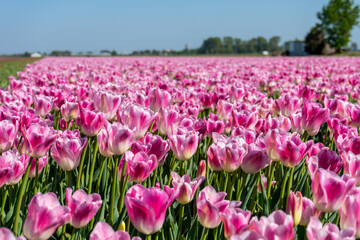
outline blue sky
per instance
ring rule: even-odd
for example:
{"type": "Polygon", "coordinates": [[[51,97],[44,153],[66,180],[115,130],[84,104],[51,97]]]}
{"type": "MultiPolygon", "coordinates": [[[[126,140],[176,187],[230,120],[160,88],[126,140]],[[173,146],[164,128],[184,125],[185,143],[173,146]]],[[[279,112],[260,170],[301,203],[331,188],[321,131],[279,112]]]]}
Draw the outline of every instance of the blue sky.
{"type": "MultiPolygon", "coordinates": [[[[177,1],[165,0],[131,0],[126,1],[94,0],[46,0],[0,0],[0,54],[31,52],[35,51],[70,50],[74,52],[85,51],[97,52],[103,49],[115,50],[122,53],[129,53],[134,50],[153,49],[169,49],[182,50],[188,43],[190,48],[199,47],[204,39],[211,36],[230,36],[237,37],[247,40],[253,37],[262,36],[269,38],[275,35],[279,35],[282,41],[291,40],[296,38],[303,39],[312,26],[317,22],[316,13],[329,1],[321,0],[303,0],[299,1],[279,0],[222,0],[181,0],[177,1]]],[[[352,41],[357,42],[360,48],[360,28],[356,26],[352,33],[352,41]]],[[[356,4],[360,4],[360,0],[355,0],[356,4]]]]}

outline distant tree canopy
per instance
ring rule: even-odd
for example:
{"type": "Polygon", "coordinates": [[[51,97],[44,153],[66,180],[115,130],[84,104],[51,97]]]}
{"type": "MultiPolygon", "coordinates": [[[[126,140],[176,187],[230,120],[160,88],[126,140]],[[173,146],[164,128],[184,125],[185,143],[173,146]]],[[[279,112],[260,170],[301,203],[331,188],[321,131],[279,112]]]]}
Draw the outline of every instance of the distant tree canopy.
{"type": "Polygon", "coordinates": [[[325,34],[322,30],[322,29],[317,26],[316,26],[312,28],[311,28],[310,32],[306,35],[305,42],[305,50],[308,54],[312,54],[317,55],[322,54],[325,47],[326,42],[325,38],[325,34]]]}
{"type": "Polygon", "coordinates": [[[358,20],[360,11],[359,6],[355,4],[353,0],[330,0],[329,4],[323,7],[321,12],[318,13],[317,16],[321,23],[320,24],[321,29],[326,33],[326,38],[329,44],[340,52],[342,47],[346,47],[350,40],[351,35],[351,31],[353,27],[359,24],[358,20]]]}
{"type": "Polygon", "coordinates": [[[72,54],[72,52],[70,51],[63,51],[55,50],[51,52],[50,55],[51,56],[71,56],[72,54]]]}

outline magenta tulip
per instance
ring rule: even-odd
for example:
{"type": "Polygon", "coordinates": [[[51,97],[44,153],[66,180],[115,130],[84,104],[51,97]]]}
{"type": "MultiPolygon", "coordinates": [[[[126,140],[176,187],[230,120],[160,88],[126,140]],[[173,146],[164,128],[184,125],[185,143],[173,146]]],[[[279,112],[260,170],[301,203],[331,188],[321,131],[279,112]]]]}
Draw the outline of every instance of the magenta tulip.
{"type": "Polygon", "coordinates": [[[183,161],[190,159],[195,153],[197,149],[199,141],[199,137],[197,132],[193,131],[189,132],[186,133],[181,135],[176,134],[172,135],[168,135],[170,142],[170,146],[175,156],[178,160],[183,161]]]}
{"type": "Polygon", "coordinates": [[[127,192],[124,200],[128,215],[132,223],[137,230],[142,233],[148,235],[158,232],[161,228],[164,222],[167,209],[178,196],[179,192],[175,191],[170,197],[166,192],[157,187],[146,188],[143,186],[138,184],[131,187],[127,192]]]}
{"type": "Polygon", "coordinates": [[[259,172],[262,169],[269,165],[271,162],[270,158],[266,155],[266,150],[257,145],[252,143],[253,144],[250,144],[248,148],[248,152],[243,159],[241,164],[241,168],[245,173],[252,174],[259,172]]]}
{"type": "Polygon", "coordinates": [[[70,223],[73,227],[77,228],[81,228],[88,224],[95,215],[101,206],[102,202],[100,194],[95,193],[87,195],[83,190],[79,189],[72,194],[72,189],[67,187],[65,194],[67,205],[70,209],[70,223]]]}
{"type": "Polygon", "coordinates": [[[348,174],[349,175],[353,178],[356,179],[356,185],[359,186],[360,186],[360,155],[355,155],[354,153],[350,152],[346,153],[348,154],[342,154],[344,165],[344,174],[348,174]]]}
{"type": "Polygon", "coordinates": [[[205,160],[201,160],[199,163],[198,169],[197,170],[196,177],[205,177],[206,175],[206,162],[205,160]]]}
{"type": "Polygon", "coordinates": [[[311,217],[308,225],[306,231],[307,239],[310,240],[326,240],[330,239],[339,240],[354,240],[355,238],[355,231],[356,230],[347,228],[348,229],[343,229],[340,231],[336,224],[331,223],[327,223],[323,228],[322,224],[319,219],[315,218],[316,217],[311,217]]]}
{"type": "Polygon", "coordinates": [[[166,135],[171,132],[170,131],[172,126],[180,121],[185,117],[184,115],[180,115],[178,111],[170,109],[167,109],[161,108],[158,113],[158,117],[157,124],[159,133],[163,135],[166,135]]]}
{"type": "Polygon", "coordinates": [[[105,118],[102,112],[96,112],[85,108],[81,108],[79,118],[77,118],[77,124],[80,126],[81,130],[86,136],[91,137],[97,135],[97,134],[100,130],[104,124],[105,118]]]}
{"type": "Polygon", "coordinates": [[[247,226],[251,217],[251,212],[249,211],[245,211],[239,208],[228,207],[222,214],[221,212],[221,219],[224,225],[224,234],[227,239],[231,237],[232,235],[239,234],[244,227],[247,226]]]}
{"type": "Polygon", "coordinates": [[[4,120],[0,121],[0,137],[1,135],[0,142],[0,153],[4,152],[8,150],[13,146],[17,133],[17,129],[16,127],[11,121],[7,120],[4,120]]]}
{"type": "Polygon", "coordinates": [[[76,102],[69,102],[65,101],[65,102],[61,107],[61,114],[65,121],[70,122],[68,121],[75,120],[79,115],[79,104],[76,102]]]}
{"type": "Polygon", "coordinates": [[[9,185],[14,185],[18,183],[25,172],[29,162],[29,157],[26,155],[20,155],[16,149],[14,149],[3,153],[0,157],[0,187],[4,185],[5,183],[9,185]]]}
{"type": "Polygon", "coordinates": [[[54,102],[52,97],[49,97],[41,95],[38,95],[34,97],[34,108],[36,113],[43,117],[44,116],[51,111],[53,105],[53,101],[54,102]]]}
{"type": "MultiPolygon", "coordinates": [[[[126,232],[121,230],[115,232],[110,225],[104,222],[99,221],[95,226],[90,235],[90,240],[130,240],[131,238],[129,234],[129,233],[126,232]]],[[[139,237],[135,237],[131,240],[141,240],[141,238],[139,237]]]]}
{"type": "Polygon", "coordinates": [[[26,240],[23,236],[15,237],[15,235],[11,232],[12,231],[4,227],[0,227],[0,239],[5,240],[26,240]]]}
{"type": "Polygon", "coordinates": [[[350,175],[344,175],[341,177],[334,173],[330,171],[322,169],[318,169],[315,173],[313,177],[311,187],[313,194],[313,200],[316,208],[324,212],[334,212],[340,209],[345,199],[347,193],[354,187],[355,183],[355,179],[351,179],[350,175]]]}
{"type": "Polygon", "coordinates": [[[160,108],[165,108],[171,104],[172,98],[171,94],[168,91],[160,89],[161,88],[153,88],[149,93],[149,99],[150,109],[155,112],[159,111],[160,108]]]}
{"type": "MultiPolygon", "coordinates": [[[[46,154],[46,155],[38,159],[37,158],[38,164],[38,174],[40,174],[44,167],[47,165],[48,161],[48,154],[46,154]]],[[[36,176],[36,160],[37,159],[33,158],[31,164],[29,172],[29,177],[32,178],[36,176]]]]}
{"type": "Polygon", "coordinates": [[[109,150],[115,154],[116,155],[121,155],[125,153],[130,147],[135,139],[135,134],[132,130],[118,122],[114,122],[109,126],[107,130],[108,132],[108,140],[109,150]]]}
{"type": "Polygon", "coordinates": [[[275,100],[275,107],[277,111],[286,116],[290,117],[291,114],[296,112],[301,106],[302,102],[300,98],[290,96],[289,94],[283,94],[278,98],[280,99],[275,100]]]}
{"type": "MultiPolygon", "coordinates": [[[[157,166],[157,160],[155,155],[149,155],[142,151],[135,154],[130,151],[126,151],[124,156],[127,163],[127,173],[129,176],[130,180],[135,181],[133,182],[138,183],[142,182],[148,178],[152,172],[157,166]]],[[[121,176],[122,168],[123,167],[119,165],[119,176],[121,176]]]]}
{"type": "Polygon", "coordinates": [[[105,125],[99,132],[97,136],[97,139],[99,151],[102,156],[106,157],[110,157],[114,154],[109,148],[109,134],[107,128],[108,127],[106,123],[105,124],[105,125]]]}
{"type": "Polygon", "coordinates": [[[123,99],[120,95],[113,94],[113,93],[99,91],[93,96],[94,108],[97,110],[104,113],[108,121],[112,121],[116,116],[117,110],[119,109],[123,99]]]}
{"type": "Polygon", "coordinates": [[[286,213],[292,216],[293,217],[294,225],[295,226],[297,226],[300,222],[302,214],[303,206],[303,198],[301,192],[297,192],[295,193],[291,191],[288,197],[286,208],[286,213]]]}
{"type": "Polygon", "coordinates": [[[228,120],[230,118],[232,109],[233,109],[233,105],[231,103],[224,100],[219,100],[217,104],[217,109],[216,113],[219,119],[224,120],[228,120]]]}
{"type": "Polygon", "coordinates": [[[196,192],[196,191],[201,184],[205,179],[205,177],[198,177],[192,180],[191,179],[189,174],[185,174],[185,175],[181,177],[175,172],[171,172],[172,182],[172,184],[175,190],[179,188],[179,195],[176,200],[181,204],[185,205],[186,204],[192,201],[196,192]]]}
{"type": "Polygon", "coordinates": [[[330,115],[329,114],[329,109],[325,108],[324,108],[319,104],[312,102],[310,102],[305,99],[304,99],[302,108],[301,127],[311,136],[315,136],[319,131],[321,124],[327,121],[330,115]]]}
{"type": "Polygon", "coordinates": [[[314,204],[309,198],[303,197],[302,200],[302,210],[301,219],[298,225],[307,226],[309,222],[311,217],[315,217],[317,218],[320,216],[321,212],[320,210],[316,209],[314,204]]]}
{"type": "Polygon", "coordinates": [[[37,193],[31,200],[28,206],[28,214],[25,221],[24,225],[23,230],[25,237],[29,239],[40,240],[45,240],[51,237],[56,230],[61,226],[67,223],[70,219],[70,210],[67,206],[62,206],[54,193],[37,193]]]}
{"type": "Polygon", "coordinates": [[[318,154],[317,156],[312,156],[308,158],[307,158],[306,162],[308,171],[311,177],[316,171],[316,170],[320,168],[328,170],[337,173],[342,169],[343,165],[343,163],[340,156],[336,154],[336,152],[330,150],[324,149],[322,149],[318,154]]]}

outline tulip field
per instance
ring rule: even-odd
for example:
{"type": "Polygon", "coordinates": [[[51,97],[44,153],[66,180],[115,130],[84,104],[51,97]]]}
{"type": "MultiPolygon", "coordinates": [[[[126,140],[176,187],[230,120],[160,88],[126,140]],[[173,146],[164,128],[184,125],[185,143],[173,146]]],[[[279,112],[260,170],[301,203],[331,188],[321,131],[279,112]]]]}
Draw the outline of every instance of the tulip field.
{"type": "Polygon", "coordinates": [[[360,239],[360,58],[341,57],[255,58],[195,57],[167,58],[163,57],[73,58],[45,58],[26,66],[24,70],[9,78],[9,85],[0,92],[0,240],[43,240],[47,239],[134,240],[145,239],[168,240],[196,239],[267,240],[307,239],[311,240],[360,239]]]}

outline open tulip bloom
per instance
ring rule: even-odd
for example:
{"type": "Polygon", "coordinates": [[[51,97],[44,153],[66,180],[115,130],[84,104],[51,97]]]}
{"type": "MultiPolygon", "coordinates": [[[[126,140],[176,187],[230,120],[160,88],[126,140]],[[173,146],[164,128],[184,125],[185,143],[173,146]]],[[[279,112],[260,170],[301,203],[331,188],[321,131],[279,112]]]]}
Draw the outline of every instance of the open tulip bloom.
{"type": "Polygon", "coordinates": [[[0,90],[0,240],[87,239],[93,240],[186,239],[192,240],[219,239],[264,239],[360,239],[360,90],[359,59],[331,57],[273,58],[191,58],[135,57],[129,58],[47,57],[28,65],[24,70],[9,78],[9,87],[0,90]]]}

